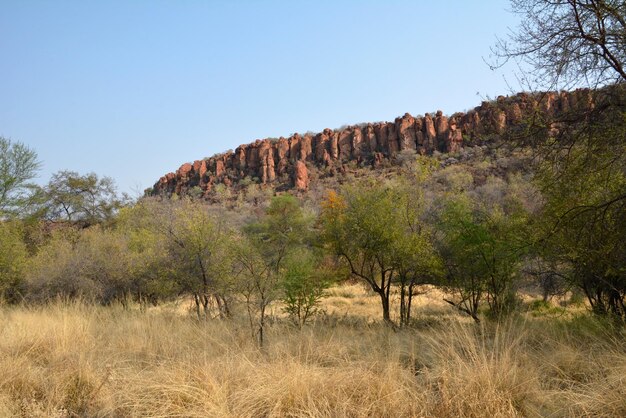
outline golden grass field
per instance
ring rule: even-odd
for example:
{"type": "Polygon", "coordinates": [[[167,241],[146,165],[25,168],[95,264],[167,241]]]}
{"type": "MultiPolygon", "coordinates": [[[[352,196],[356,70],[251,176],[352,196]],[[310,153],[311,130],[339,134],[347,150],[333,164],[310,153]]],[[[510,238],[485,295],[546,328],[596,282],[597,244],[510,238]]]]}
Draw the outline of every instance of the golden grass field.
{"type": "Polygon", "coordinates": [[[416,328],[395,331],[379,323],[378,300],[357,285],[332,288],[323,304],[327,313],[300,331],[283,320],[274,321],[268,331],[266,348],[258,350],[244,319],[198,321],[186,313],[185,304],[155,308],[145,312],[71,302],[38,307],[0,307],[0,417],[11,417],[420,417],[599,416],[626,417],[626,340],[620,330],[606,331],[607,327],[582,313],[550,315],[523,314],[504,323],[475,325],[441,301],[436,291],[420,297],[415,310],[416,328]]]}

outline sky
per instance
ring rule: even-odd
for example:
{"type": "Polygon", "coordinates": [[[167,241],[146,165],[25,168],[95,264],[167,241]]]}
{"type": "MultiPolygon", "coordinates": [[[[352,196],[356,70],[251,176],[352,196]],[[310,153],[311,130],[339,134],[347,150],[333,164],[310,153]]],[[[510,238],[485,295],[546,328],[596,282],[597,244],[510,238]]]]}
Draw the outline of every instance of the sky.
{"type": "Polygon", "coordinates": [[[422,0],[212,1],[186,0],[64,1],[0,0],[0,136],[24,143],[35,150],[43,164],[37,181],[43,185],[55,171],[67,170],[113,177],[121,191],[136,195],[179,166],[266,137],[276,137],[357,123],[390,120],[407,112],[416,115],[441,109],[446,114],[472,109],[483,100],[512,93],[515,87],[514,69],[506,67],[493,72],[486,63],[497,36],[503,37],[519,23],[507,0],[422,0]]]}

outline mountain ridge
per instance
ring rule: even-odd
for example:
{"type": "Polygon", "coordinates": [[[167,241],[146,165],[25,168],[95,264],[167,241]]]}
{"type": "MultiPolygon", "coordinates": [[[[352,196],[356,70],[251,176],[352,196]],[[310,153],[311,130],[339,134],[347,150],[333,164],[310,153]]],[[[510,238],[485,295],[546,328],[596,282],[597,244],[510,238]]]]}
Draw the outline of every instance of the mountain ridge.
{"type": "Polygon", "coordinates": [[[147,194],[156,195],[184,194],[197,187],[206,198],[217,184],[222,184],[229,188],[247,178],[265,185],[303,191],[309,187],[309,171],[313,168],[323,169],[331,176],[345,169],[345,163],[354,162],[361,166],[377,167],[403,152],[412,152],[429,155],[435,152],[456,153],[464,146],[488,141],[494,136],[500,136],[512,127],[522,127],[529,117],[539,116],[548,123],[561,114],[571,111],[592,108],[594,103],[593,90],[580,89],[569,92],[521,93],[508,97],[500,96],[495,101],[484,101],[472,110],[445,116],[441,110],[421,116],[413,116],[407,113],[391,122],[364,123],[335,129],[324,129],[321,133],[294,134],[289,137],[258,139],[251,143],[241,145],[234,150],[190,163],[185,163],[177,170],[162,176],[147,194]]]}

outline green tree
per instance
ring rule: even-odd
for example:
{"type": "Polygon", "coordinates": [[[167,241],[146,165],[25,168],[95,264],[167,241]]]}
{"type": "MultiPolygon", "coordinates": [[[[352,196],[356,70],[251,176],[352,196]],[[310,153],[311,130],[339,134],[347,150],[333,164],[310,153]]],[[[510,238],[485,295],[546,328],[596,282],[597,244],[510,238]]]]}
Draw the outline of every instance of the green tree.
{"type": "Polygon", "coordinates": [[[244,299],[252,337],[258,342],[259,347],[263,347],[265,340],[265,329],[267,321],[267,311],[269,304],[279,297],[280,287],[280,276],[274,269],[273,263],[265,258],[259,247],[263,243],[249,236],[241,236],[235,245],[235,264],[236,288],[244,299]]]}
{"type": "Polygon", "coordinates": [[[607,155],[596,154],[591,162],[582,150],[574,150],[570,155],[570,159],[574,159],[568,170],[561,172],[557,181],[553,181],[555,174],[552,170],[552,166],[547,167],[549,174],[542,174],[540,181],[546,196],[546,204],[537,225],[543,226],[541,238],[538,242],[539,252],[542,257],[553,265],[559,266],[557,273],[585,294],[594,313],[602,315],[609,315],[626,320],[626,266],[624,260],[626,260],[626,208],[625,201],[615,201],[626,188],[626,168],[622,163],[622,169],[610,172],[600,169],[590,169],[604,163],[611,157],[607,155]],[[590,163],[575,162],[580,158],[590,163]]]}
{"type": "Polygon", "coordinates": [[[395,282],[399,287],[400,295],[400,305],[399,310],[400,326],[408,326],[411,322],[411,317],[413,297],[417,295],[418,286],[426,284],[439,284],[443,275],[443,265],[440,257],[433,244],[433,239],[430,232],[424,227],[414,230],[408,230],[396,243],[393,251],[395,258],[394,263],[396,267],[395,282]]]}
{"type": "Polygon", "coordinates": [[[402,213],[401,222],[403,233],[396,241],[393,249],[395,269],[395,281],[400,289],[400,305],[399,310],[400,326],[406,326],[410,324],[413,298],[416,294],[419,285],[428,284],[438,284],[443,276],[443,265],[440,257],[434,246],[434,231],[425,219],[425,211],[427,204],[424,191],[428,181],[438,165],[437,161],[431,158],[412,156],[412,163],[405,161],[404,168],[394,186],[398,192],[398,206],[402,213]]]}
{"type": "Polygon", "coordinates": [[[19,299],[28,255],[27,250],[22,238],[21,225],[14,221],[0,221],[0,300],[6,300],[9,302],[17,302],[19,299]]]}
{"type": "Polygon", "coordinates": [[[107,304],[117,300],[126,306],[131,288],[127,242],[124,236],[114,231],[96,227],[79,230],[72,228],[61,229],[53,233],[48,243],[41,247],[28,264],[27,281],[29,296],[37,300],[48,300],[55,297],[83,298],[107,304]]]}
{"type": "Polygon", "coordinates": [[[521,209],[506,212],[500,207],[493,207],[488,210],[472,207],[472,202],[467,198],[461,197],[448,202],[446,209],[442,216],[441,227],[444,234],[444,241],[441,249],[448,276],[448,286],[458,294],[459,301],[447,301],[468,314],[475,320],[479,322],[478,311],[482,300],[486,299],[492,315],[498,317],[510,311],[514,306],[516,298],[516,287],[520,272],[522,259],[526,249],[524,235],[524,228],[526,221],[525,213],[521,209]]]}
{"type": "Polygon", "coordinates": [[[128,195],[118,195],[114,181],[108,177],[99,178],[94,172],[82,176],[76,172],[64,170],[54,174],[44,189],[44,200],[43,207],[48,219],[60,219],[72,222],[77,222],[84,226],[88,226],[112,220],[117,213],[129,200],[128,195]]]}
{"type": "Polygon", "coordinates": [[[532,144],[538,163],[537,182],[547,203],[537,223],[544,225],[542,234],[537,241],[537,250],[549,264],[558,267],[557,273],[584,291],[594,312],[602,315],[609,314],[626,319],[625,299],[626,289],[623,244],[626,232],[626,90],[624,86],[626,50],[626,3],[616,0],[513,0],[513,10],[523,16],[522,24],[507,40],[496,45],[495,52],[502,60],[514,59],[524,61],[522,78],[528,80],[533,88],[587,85],[599,89],[590,91],[583,103],[557,114],[553,119],[528,117],[527,130],[514,138],[521,144],[532,144]]]}
{"type": "Polygon", "coordinates": [[[403,215],[400,195],[391,187],[379,184],[364,184],[357,187],[345,187],[340,194],[330,192],[322,205],[320,220],[322,231],[322,237],[331,251],[347,264],[352,276],[365,282],[380,297],[383,321],[392,324],[390,312],[390,293],[396,269],[396,243],[403,238],[403,215]]]}
{"type": "MultiPolygon", "coordinates": [[[[142,253],[142,260],[155,254],[153,250],[163,248],[167,257],[166,266],[157,260],[158,270],[164,272],[175,287],[165,286],[157,280],[148,280],[154,285],[160,286],[164,290],[168,288],[193,296],[198,318],[209,318],[213,307],[217,307],[217,313],[221,318],[230,315],[227,293],[227,285],[232,266],[231,245],[232,233],[219,217],[209,212],[206,204],[185,199],[163,201],[147,201],[141,203],[145,212],[136,234],[147,236],[156,247],[151,249],[135,244],[135,248],[142,253]]],[[[148,258],[147,265],[151,264],[148,258]]]]}
{"type": "Polygon", "coordinates": [[[284,310],[293,320],[298,327],[302,328],[310,318],[318,312],[319,306],[325,291],[331,283],[333,274],[332,270],[325,268],[323,261],[310,250],[302,249],[301,251],[295,252],[287,259],[282,279],[280,284],[282,288],[282,301],[285,306],[284,310]]]}
{"type": "Polygon", "coordinates": [[[305,214],[296,197],[289,195],[282,195],[273,198],[264,214],[257,220],[248,224],[244,228],[244,235],[239,241],[235,261],[236,271],[239,287],[245,299],[252,332],[261,347],[264,343],[264,332],[266,324],[268,305],[280,295],[280,281],[284,274],[286,261],[290,254],[307,245],[310,235],[311,218],[305,214]]]}
{"type": "Polygon", "coordinates": [[[36,186],[30,182],[36,175],[41,165],[38,160],[36,152],[20,142],[13,142],[5,137],[0,137],[0,220],[8,216],[18,214],[28,204],[30,197],[36,186]]]}
{"type": "Polygon", "coordinates": [[[161,200],[145,198],[132,207],[122,209],[115,227],[127,238],[129,255],[129,274],[132,279],[132,291],[143,309],[149,301],[156,304],[156,300],[178,296],[182,294],[192,296],[194,303],[198,319],[207,319],[215,313],[220,317],[226,317],[230,315],[231,304],[234,233],[224,221],[225,216],[220,212],[211,212],[209,206],[201,202],[184,199],[161,200]]]}
{"type": "Polygon", "coordinates": [[[159,230],[161,210],[158,206],[162,203],[151,199],[142,199],[136,205],[126,207],[121,209],[116,222],[116,228],[127,238],[129,255],[129,275],[132,282],[131,289],[141,309],[145,309],[149,303],[155,304],[160,300],[179,295],[180,289],[177,282],[171,278],[170,273],[173,261],[168,251],[167,236],[159,230]]]}
{"type": "Polygon", "coordinates": [[[183,290],[193,294],[197,309],[202,306],[205,317],[209,315],[209,304],[213,301],[216,305],[218,313],[221,317],[230,315],[228,299],[223,287],[231,268],[231,234],[227,227],[216,218],[212,217],[203,206],[184,201],[175,209],[173,222],[168,228],[167,233],[170,241],[169,250],[175,263],[175,269],[173,273],[177,278],[183,290]]]}

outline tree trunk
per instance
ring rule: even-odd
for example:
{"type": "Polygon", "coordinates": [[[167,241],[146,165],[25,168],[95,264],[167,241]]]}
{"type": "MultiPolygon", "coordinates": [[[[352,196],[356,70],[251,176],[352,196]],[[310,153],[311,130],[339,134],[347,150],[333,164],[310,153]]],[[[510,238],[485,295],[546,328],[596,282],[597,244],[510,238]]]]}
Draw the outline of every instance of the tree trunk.
{"type": "Polygon", "coordinates": [[[264,341],[264,333],[265,313],[265,306],[262,306],[260,312],[259,325],[258,336],[259,348],[263,349],[264,341]]]}
{"type": "Polygon", "coordinates": [[[401,283],[400,292],[400,327],[407,325],[406,316],[407,312],[406,299],[406,286],[404,282],[401,283]]]}
{"type": "Polygon", "coordinates": [[[200,305],[200,301],[199,296],[197,293],[194,293],[194,298],[196,310],[197,316],[199,321],[201,318],[200,305]]]}
{"type": "Polygon", "coordinates": [[[412,302],[413,292],[414,282],[409,285],[408,291],[406,307],[406,325],[410,324],[412,302]]]}
{"type": "Polygon", "coordinates": [[[391,324],[392,324],[392,322],[390,318],[390,309],[389,296],[385,291],[384,289],[380,289],[378,292],[381,299],[382,311],[383,315],[383,319],[386,323],[391,324]]]}
{"type": "Polygon", "coordinates": [[[205,292],[202,296],[202,302],[205,320],[209,318],[209,298],[207,294],[205,292]]]}

